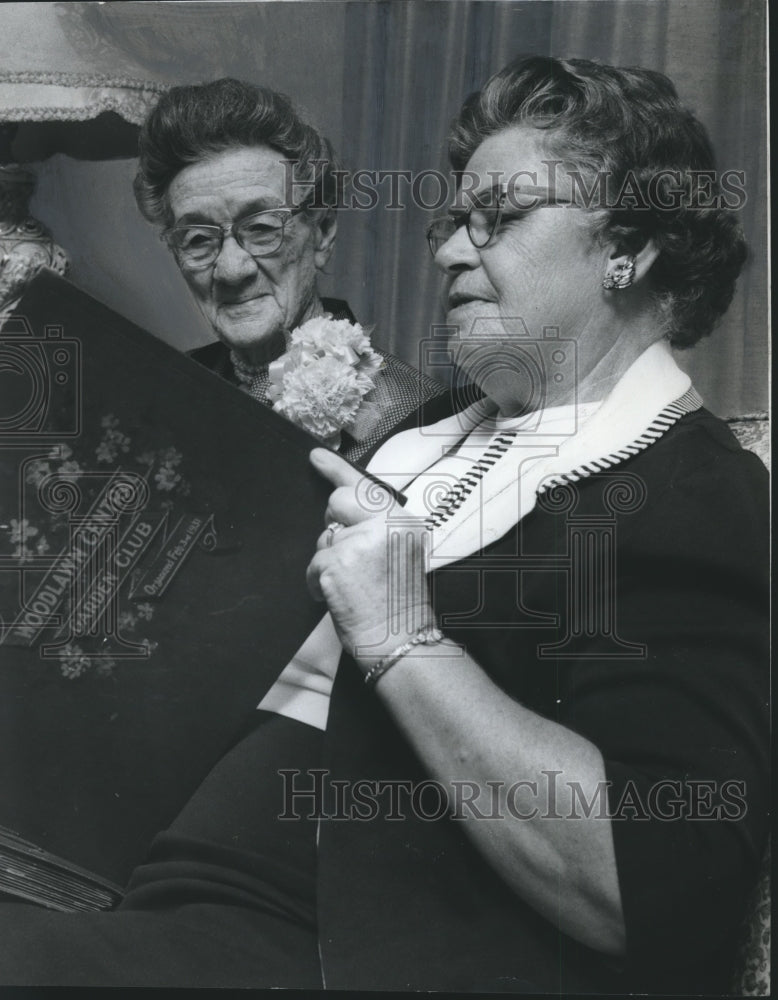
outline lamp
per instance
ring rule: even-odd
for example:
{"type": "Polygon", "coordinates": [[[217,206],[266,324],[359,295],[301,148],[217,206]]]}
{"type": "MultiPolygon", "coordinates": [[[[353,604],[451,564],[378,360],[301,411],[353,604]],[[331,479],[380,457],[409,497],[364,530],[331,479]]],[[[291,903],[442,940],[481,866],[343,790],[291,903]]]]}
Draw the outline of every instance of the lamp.
{"type": "Polygon", "coordinates": [[[112,112],[133,125],[139,125],[164,86],[135,80],[60,73],[0,73],[0,118],[4,123],[0,128],[0,316],[12,311],[29,281],[42,266],[47,266],[64,275],[69,263],[66,251],[56,243],[46,226],[30,214],[29,203],[35,187],[35,176],[32,170],[15,162],[12,145],[18,123],[84,122],[112,112]]]}
{"type": "Polygon", "coordinates": [[[29,213],[29,201],[35,188],[35,177],[32,171],[13,163],[3,162],[0,166],[0,316],[12,311],[28,283],[42,266],[49,266],[62,275],[66,274],[69,263],[67,254],[53,239],[48,229],[29,213]]]}
{"type": "Polygon", "coordinates": [[[133,155],[136,130],[166,84],[132,77],[132,68],[119,54],[90,34],[88,46],[84,42],[87,10],[94,5],[18,4],[10,3],[2,9],[3,39],[0,45],[0,167],[0,317],[11,312],[34,274],[45,265],[64,275],[69,266],[67,252],[57,244],[47,227],[30,214],[29,205],[36,183],[34,171],[18,162],[18,141],[36,135],[38,153],[43,144],[45,155],[68,150],[68,132],[77,135],[83,144],[86,122],[102,121],[90,139],[96,149],[106,135],[111,142],[121,133],[125,155],[133,155]],[[110,66],[121,75],[93,71],[110,66]],[[124,132],[109,124],[120,120],[124,132]]]}

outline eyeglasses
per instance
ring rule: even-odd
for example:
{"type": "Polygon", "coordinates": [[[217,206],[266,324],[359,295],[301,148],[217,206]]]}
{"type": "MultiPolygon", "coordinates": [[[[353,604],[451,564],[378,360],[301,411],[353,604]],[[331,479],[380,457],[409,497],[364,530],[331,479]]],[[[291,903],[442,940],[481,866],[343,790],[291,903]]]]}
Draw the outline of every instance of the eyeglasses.
{"type": "Polygon", "coordinates": [[[454,211],[447,216],[433,220],[427,230],[427,240],[432,256],[436,256],[442,245],[448,241],[461,226],[465,225],[469,240],[476,249],[484,249],[494,237],[502,220],[507,217],[518,218],[539,207],[561,204],[573,204],[570,199],[557,197],[553,188],[528,185],[511,185],[503,184],[487,192],[467,209],[454,211]],[[517,196],[526,196],[535,199],[534,204],[521,205],[516,201],[517,196]],[[492,202],[485,200],[490,196],[494,198],[492,202]]]}
{"type": "Polygon", "coordinates": [[[309,205],[307,201],[291,209],[269,209],[243,217],[228,226],[210,224],[179,226],[162,233],[160,237],[174,254],[180,267],[187,270],[197,270],[209,267],[216,261],[222,249],[225,238],[231,234],[242,249],[255,259],[269,256],[275,253],[282,245],[286,225],[293,217],[306,209],[309,205]]]}

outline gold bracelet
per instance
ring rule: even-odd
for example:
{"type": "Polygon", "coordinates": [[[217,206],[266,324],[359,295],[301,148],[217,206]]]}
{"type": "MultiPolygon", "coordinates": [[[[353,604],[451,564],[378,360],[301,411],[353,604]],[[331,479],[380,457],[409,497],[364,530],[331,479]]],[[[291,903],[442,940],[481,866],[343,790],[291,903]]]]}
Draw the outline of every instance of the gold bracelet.
{"type": "Polygon", "coordinates": [[[371,667],[364,677],[365,684],[373,688],[382,675],[418,645],[433,645],[439,643],[444,639],[444,634],[434,625],[424,627],[413,637],[393,650],[371,667]]]}

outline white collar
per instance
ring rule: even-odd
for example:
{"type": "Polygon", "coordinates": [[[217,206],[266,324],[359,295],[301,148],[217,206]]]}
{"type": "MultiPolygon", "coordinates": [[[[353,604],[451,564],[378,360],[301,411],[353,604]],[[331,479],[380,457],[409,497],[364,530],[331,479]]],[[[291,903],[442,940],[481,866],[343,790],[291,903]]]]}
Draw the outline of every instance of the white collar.
{"type": "MultiPolygon", "coordinates": [[[[703,405],[689,378],[676,364],[668,344],[660,340],[649,347],[631,366],[593,414],[584,419],[549,423],[542,419],[526,433],[517,434],[509,453],[493,466],[450,521],[434,531],[432,569],[471,554],[505,534],[534,508],[537,495],[555,484],[579,480],[621,462],[653,443],[682,415],[703,405]]],[[[476,403],[462,412],[430,426],[412,429],[390,438],[377,452],[367,469],[400,491],[419,474],[434,476],[434,466],[440,457],[467,437],[468,443],[485,445],[495,426],[483,422],[483,404],[476,403]]],[[[555,408],[555,418],[564,408],[555,408]]]]}

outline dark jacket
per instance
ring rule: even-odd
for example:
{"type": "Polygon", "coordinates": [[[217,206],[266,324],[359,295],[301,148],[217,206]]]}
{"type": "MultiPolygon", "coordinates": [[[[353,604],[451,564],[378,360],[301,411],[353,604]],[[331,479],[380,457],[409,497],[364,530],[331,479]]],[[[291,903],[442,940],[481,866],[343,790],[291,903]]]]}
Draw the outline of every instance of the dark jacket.
{"type": "MultiPolygon", "coordinates": [[[[477,662],[512,698],[590,739],[604,755],[616,856],[627,932],[627,961],[615,962],[572,941],[508,890],[468,840],[461,820],[422,820],[405,805],[403,820],[322,821],[319,843],[318,905],[323,968],[328,988],[567,992],[725,992],[746,892],[755,875],[765,842],[768,756],[768,601],[767,474],[759,459],[741,448],[724,423],[702,409],[682,418],[656,443],[608,472],[592,475],[575,485],[575,508],[540,503],[514,530],[479,554],[439,570],[432,580],[435,607],[447,635],[466,646],[477,662]],[[602,556],[611,539],[615,582],[608,598],[601,561],[595,598],[611,610],[590,629],[569,594],[572,538],[588,533],[602,556]],[[671,780],[678,781],[690,818],[662,819],[673,812],[671,780]],[[635,482],[638,476],[646,495],[631,510],[618,486],[635,482]]],[[[427,776],[380,702],[365,686],[354,662],[344,662],[336,677],[323,757],[329,781],[422,781],[427,776]]]]}

